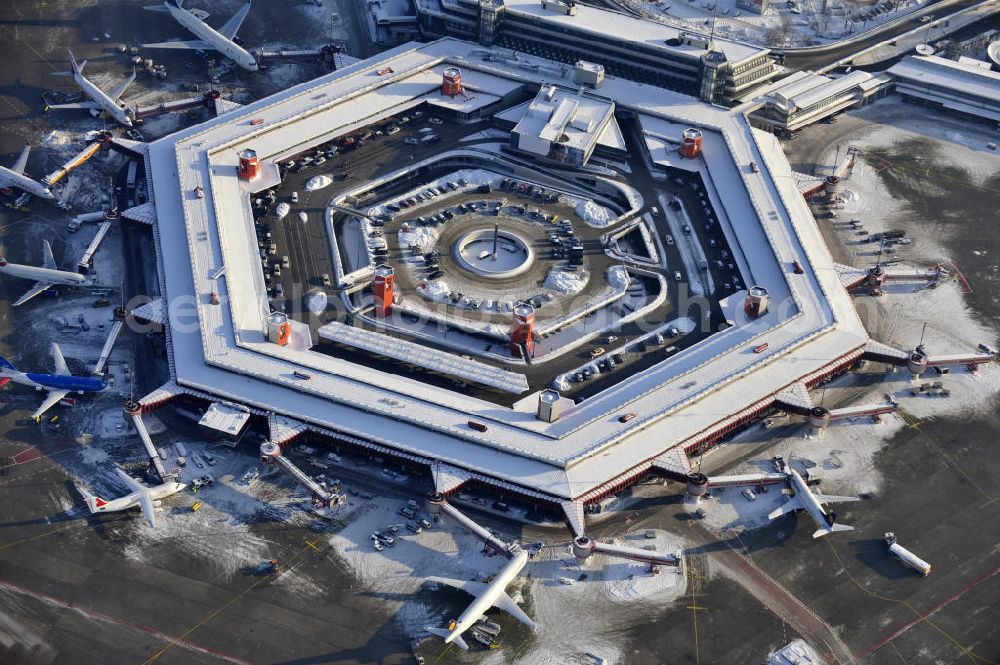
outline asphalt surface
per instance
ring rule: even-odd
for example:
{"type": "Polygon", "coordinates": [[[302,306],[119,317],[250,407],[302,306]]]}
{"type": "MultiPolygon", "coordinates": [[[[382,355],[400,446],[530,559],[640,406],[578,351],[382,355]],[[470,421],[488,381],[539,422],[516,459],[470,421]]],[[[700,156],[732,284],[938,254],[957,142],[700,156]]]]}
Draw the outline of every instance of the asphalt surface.
{"type": "MultiPolygon", "coordinates": [[[[920,19],[921,13],[890,27],[875,29],[861,37],[845,45],[834,45],[829,48],[810,50],[800,50],[790,49],[785,52],[784,66],[794,70],[814,70],[835,62],[847,56],[876,44],[893,38],[923,25],[920,19]]],[[[977,4],[980,0],[959,0],[953,4],[933,12],[934,18],[939,19],[977,4]]],[[[924,5],[925,12],[935,4],[924,5]]]]}
{"type": "MultiPolygon", "coordinates": [[[[436,115],[431,107],[422,107],[423,116],[400,125],[400,133],[367,139],[359,149],[343,150],[321,165],[287,171],[278,192],[278,200],[290,203],[291,212],[279,222],[270,212],[259,218],[258,231],[267,270],[280,265],[280,277],[272,277],[271,286],[282,285],[282,298],[274,298],[274,304],[315,328],[333,318],[345,320],[335,287],[324,288],[322,275],[334,276],[329,253],[328,228],[323,224],[325,203],[340,193],[408,162],[417,162],[458,146],[496,139],[462,140],[484,129],[487,123],[459,124],[445,118],[443,124],[428,124],[427,119],[436,115]],[[302,295],[317,288],[327,292],[330,310],[317,317],[308,313],[302,303],[302,295]],[[306,180],[321,174],[332,176],[332,185],[312,192],[305,190],[306,180]],[[430,129],[442,140],[430,147],[419,140],[430,129]],[[307,213],[309,221],[304,224],[297,219],[300,212],[307,213]],[[298,202],[291,202],[292,191],[297,193],[298,202]],[[418,140],[417,145],[407,145],[406,140],[418,140]]],[[[678,247],[660,243],[666,254],[668,301],[641,321],[622,325],[610,332],[617,338],[612,346],[622,346],[679,315],[688,315],[700,324],[693,333],[667,340],[666,346],[686,347],[705,338],[725,322],[715,298],[691,298],[678,247]],[[684,313],[676,311],[675,302],[690,303],[684,313]],[[682,280],[674,280],[673,270],[681,272],[682,280]]],[[[702,245],[710,262],[707,271],[720,293],[731,293],[734,277],[741,289],[738,272],[728,269],[728,243],[716,224],[712,226],[696,190],[687,183],[657,181],[648,174],[645,164],[638,156],[629,159],[628,184],[638,189],[647,201],[643,213],[659,207],[658,193],[680,197],[693,223],[692,236],[702,245]]],[[[580,399],[598,393],[628,375],[654,365],[663,358],[662,349],[653,346],[650,350],[623,354],[625,367],[583,383],[573,384],[569,392],[580,399]]],[[[603,337],[560,359],[524,370],[533,390],[545,386],[555,375],[590,361],[594,348],[610,346],[603,337]]],[[[601,231],[577,222],[575,228],[585,247],[585,264],[594,276],[602,274],[615,262],[604,255],[600,241],[601,231]]],[[[318,350],[355,359],[370,367],[398,371],[415,371],[408,365],[379,358],[360,358],[357,352],[321,342],[318,350]]],[[[546,208],[543,204],[499,190],[489,195],[473,194],[444,200],[440,205],[452,206],[462,200],[508,199],[511,205],[546,208]]],[[[396,261],[404,259],[394,240],[399,224],[417,215],[404,210],[383,229],[396,261]]],[[[463,386],[480,397],[508,404],[515,398],[481,386],[463,386]]],[[[654,231],[661,240],[672,233],[661,211],[653,217],[654,231]]],[[[405,270],[397,271],[397,282],[403,290],[414,285],[405,270]]],[[[421,379],[447,386],[451,379],[424,372],[421,379]]],[[[346,266],[356,263],[341,241],[341,258],[346,266]]],[[[630,154],[639,155],[638,137],[630,134],[630,154]]],[[[346,215],[334,214],[335,228],[344,223],[346,215]]],[[[433,206],[420,208],[420,215],[434,214],[433,206]]],[[[534,282],[531,277],[520,277],[511,282],[534,282]]],[[[387,188],[412,187],[412,181],[387,188]]],[[[449,266],[447,257],[441,260],[443,271],[449,266]]],[[[558,209],[562,216],[573,217],[573,213],[558,209]]],[[[548,246],[536,248],[543,257],[548,246]]],[[[444,233],[456,227],[452,221],[444,233]]]]}

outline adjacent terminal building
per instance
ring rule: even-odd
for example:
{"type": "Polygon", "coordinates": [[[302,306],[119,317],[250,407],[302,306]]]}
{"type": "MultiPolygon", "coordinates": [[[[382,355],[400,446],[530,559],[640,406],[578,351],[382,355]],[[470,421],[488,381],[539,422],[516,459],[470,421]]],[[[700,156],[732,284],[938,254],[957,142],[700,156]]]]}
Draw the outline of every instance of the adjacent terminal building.
{"type": "Polygon", "coordinates": [[[566,64],[573,64],[581,60],[601,63],[608,74],[696,96],[703,101],[728,104],[745,99],[780,73],[767,49],[711,37],[632,17],[616,12],[575,3],[569,0],[415,0],[421,34],[426,38],[453,36],[487,46],[499,46],[566,64]]]}

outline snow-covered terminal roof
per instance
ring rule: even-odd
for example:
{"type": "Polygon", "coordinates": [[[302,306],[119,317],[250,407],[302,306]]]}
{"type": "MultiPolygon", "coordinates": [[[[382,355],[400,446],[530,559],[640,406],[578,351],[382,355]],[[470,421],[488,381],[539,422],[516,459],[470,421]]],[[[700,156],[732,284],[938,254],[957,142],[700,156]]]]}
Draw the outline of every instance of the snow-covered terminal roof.
{"type": "Polygon", "coordinates": [[[613,77],[606,78],[599,94],[638,117],[653,163],[699,171],[747,284],[766,286],[773,304],[763,317],[731,327],[571,407],[552,423],[537,419],[531,398],[508,408],[405,375],[363,366],[296,345],[280,346],[267,341],[268,296],[261,271],[247,183],[237,178],[238,151],[252,146],[262,162],[273,162],[431,98],[445,66],[455,66],[498,99],[520,84],[535,90],[546,82],[573,87],[571,70],[562,81],[548,68],[525,66],[542,60],[495,58],[482,47],[453,39],[405,45],[150,143],[147,163],[156,217],[155,233],[160,280],[171,311],[167,328],[173,381],[184,390],[246,405],[258,413],[278,414],[320,432],[372,442],[419,460],[443,462],[481,479],[558,502],[593,497],[656,466],[684,466],[678,454],[731,429],[791,384],[815,379],[860,356],[868,338],[775,138],[752,128],[740,110],[723,109],[674,92],[613,77]],[[698,127],[704,135],[703,159],[681,161],[663,146],[678,143],[684,128],[698,127]],[[469,426],[470,419],[486,425],[484,432],[469,426]],[[622,423],[622,413],[637,414],[622,423]]]}

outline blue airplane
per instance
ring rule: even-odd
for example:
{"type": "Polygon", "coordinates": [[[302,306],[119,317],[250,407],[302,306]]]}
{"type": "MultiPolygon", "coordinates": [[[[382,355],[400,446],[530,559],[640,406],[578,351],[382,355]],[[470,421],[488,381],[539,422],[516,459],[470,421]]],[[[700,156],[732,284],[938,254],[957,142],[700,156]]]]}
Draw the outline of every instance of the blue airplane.
{"type": "Polygon", "coordinates": [[[47,396],[38,409],[31,416],[37,419],[56,404],[65,399],[72,393],[80,394],[105,390],[106,384],[100,379],[91,377],[75,376],[70,373],[60,348],[57,344],[52,343],[51,351],[55,365],[55,374],[35,373],[25,373],[20,371],[4,357],[0,356],[0,388],[12,382],[47,391],[47,396]]]}

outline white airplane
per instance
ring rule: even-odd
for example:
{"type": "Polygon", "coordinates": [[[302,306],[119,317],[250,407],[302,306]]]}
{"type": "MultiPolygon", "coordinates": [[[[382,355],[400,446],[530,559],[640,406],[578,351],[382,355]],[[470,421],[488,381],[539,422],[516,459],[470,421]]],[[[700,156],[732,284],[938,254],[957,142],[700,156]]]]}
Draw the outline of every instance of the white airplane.
{"type": "Polygon", "coordinates": [[[73,393],[98,392],[105,389],[106,385],[101,379],[92,377],[71,375],[60,348],[56,343],[52,343],[51,350],[56,370],[54,374],[21,372],[7,359],[0,355],[0,388],[11,382],[47,391],[47,397],[36,411],[32,414],[32,418],[38,418],[55,405],[73,393]]]}
{"type": "Polygon", "coordinates": [[[155,509],[159,501],[185,489],[186,485],[181,483],[171,481],[150,487],[143,485],[116,466],[115,470],[132,492],[128,495],[116,499],[106,500],[92,494],[81,487],[79,489],[84,498],[91,513],[124,511],[138,506],[141,510],[150,527],[156,528],[155,509]]]}
{"type": "Polygon", "coordinates": [[[23,174],[26,166],[31,146],[26,143],[19,157],[10,168],[0,166],[0,186],[7,187],[14,187],[39,198],[50,200],[57,198],[48,184],[36,181],[23,174]]]}
{"type": "Polygon", "coordinates": [[[452,620],[447,628],[427,627],[430,633],[444,638],[445,643],[454,643],[464,650],[468,650],[468,646],[461,635],[481,618],[487,610],[494,607],[504,610],[535,631],[537,626],[506,593],[505,588],[522,570],[528,559],[528,552],[521,550],[512,558],[489,584],[472,581],[460,581],[448,578],[429,577],[428,581],[451,586],[465,591],[476,598],[457,620],[452,620]]]}
{"type": "Polygon", "coordinates": [[[73,53],[69,51],[71,66],[71,75],[74,81],[91,101],[73,103],[49,105],[46,110],[53,109],[61,110],[72,109],[82,109],[91,111],[95,116],[98,112],[103,111],[117,122],[123,125],[131,127],[133,123],[131,112],[120,99],[129,85],[136,79],[136,70],[109,93],[106,93],[84,76],[82,72],[88,60],[78,64],[73,53]]]}
{"type": "Polygon", "coordinates": [[[143,44],[144,48],[209,50],[214,49],[232,60],[241,68],[251,71],[257,71],[259,67],[256,58],[234,41],[235,36],[251,8],[250,0],[221,27],[216,31],[190,11],[182,7],[182,0],[164,0],[163,4],[144,8],[148,10],[168,12],[179,23],[200,39],[184,41],[177,41],[143,44]]]}
{"type": "Polygon", "coordinates": [[[818,528],[813,534],[813,539],[839,531],[853,531],[854,527],[835,523],[836,514],[825,511],[823,505],[830,503],[859,501],[859,497],[837,496],[815,494],[808,486],[802,477],[789,466],[786,471],[790,489],[794,494],[793,498],[769,514],[768,518],[772,520],[797,510],[805,510],[816,524],[818,528]]]}
{"type": "Polygon", "coordinates": [[[0,257],[0,274],[37,281],[27,292],[14,302],[13,306],[19,306],[53,286],[57,285],[80,286],[86,282],[87,278],[79,273],[61,270],[57,269],[50,244],[47,240],[43,240],[43,266],[41,267],[9,263],[5,258],[0,257]]]}

